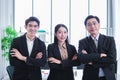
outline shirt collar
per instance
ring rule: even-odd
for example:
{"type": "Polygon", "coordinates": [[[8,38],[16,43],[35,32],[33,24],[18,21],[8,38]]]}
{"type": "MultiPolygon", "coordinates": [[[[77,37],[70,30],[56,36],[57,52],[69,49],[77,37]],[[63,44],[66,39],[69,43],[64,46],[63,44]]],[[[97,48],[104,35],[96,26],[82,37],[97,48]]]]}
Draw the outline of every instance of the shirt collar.
{"type": "Polygon", "coordinates": [[[27,41],[34,41],[35,39],[35,38],[32,40],[31,40],[26,36],[27,41]]]}
{"type": "MultiPolygon", "coordinates": [[[[97,40],[98,40],[100,33],[96,36],[96,41],[97,40]]],[[[91,36],[94,41],[95,38],[92,36],[91,36]]]]}

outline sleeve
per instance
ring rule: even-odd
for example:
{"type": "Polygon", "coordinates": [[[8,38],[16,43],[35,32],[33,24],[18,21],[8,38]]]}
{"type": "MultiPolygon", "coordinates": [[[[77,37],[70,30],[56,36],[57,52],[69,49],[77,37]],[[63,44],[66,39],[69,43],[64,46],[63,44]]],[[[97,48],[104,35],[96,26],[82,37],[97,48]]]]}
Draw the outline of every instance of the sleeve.
{"type": "MultiPolygon", "coordinates": [[[[76,60],[72,60],[72,65],[75,66],[80,66],[81,62],[78,58],[76,60]]],[[[73,54],[72,59],[75,54],[77,57],[77,51],[75,47],[73,45],[72,52],[73,54]]]]}
{"type": "Polygon", "coordinates": [[[103,49],[100,51],[107,54],[107,57],[104,57],[99,60],[98,63],[99,64],[105,66],[103,64],[109,65],[110,64],[115,64],[116,62],[116,46],[115,41],[113,37],[109,37],[108,39],[107,37],[107,44],[104,44],[107,46],[101,48],[103,49]]]}
{"type": "MultiPolygon", "coordinates": [[[[57,59],[59,59],[54,55],[58,53],[53,52],[55,51],[54,50],[53,44],[49,44],[47,49],[48,55],[48,59],[49,57],[53,57],[57,59]]],[[[55,69],[62,69],[62,65],[61,64],[51,63],[48,61],[49,67],[55,69]]]]}
{"type": "Polygon", "coordinates": [[[11,44],[9,52],[9,59],[10,65],[15,66],[22,66],[19,64],[23,64],[25,63],[21,61],[14,57],[11,57],[10,52],[11,54],[10,50],[13,48],[16,48],[17,50],[18,46],[17,38],[16,38],[12,40],[14,41],[11,42],[11,44]]]}
{"type": "Polygon", "coordinates": [[[10,58],[10,65],[19,67],[32,66],[37,67],[41,67],[45,65],[46,61],[46,47],[44,42],[39,41],[38,40],[37,45],[35,49],[37,50],[33,50],[34,52],[33,51],[34,55],[35,56],[29,56],[26,54],[26,50],[22,50],[25,49],[21,47],[23,46],[19,46],[22,44],[19,43],[21,39],[19,38],[17,39],[13,39],[12,43],[11,44],[10,50],[13,48],[19,49],[17,50],[21,52],[20,53],[24,56],[27,57],[26,62],[20,60],[14,57],[11,57],[11,55],[8,56],[10,56],[9,60],[10,58]],[[43,54],[41,59],[35,59],[35,57],[38,52],[42,52],[43,54]]]}
{"type": "Polygon", "coordinates": [[[92,53],[84,54],[83,55],[82,50],[86,50],[88,53],[87,49],[88,51],[88,46],[85,41],[80,40],[79,42],[78,49],[78,54],[77,54],[79,61],[83,62],[81,63],[86,63],[91,62],[98,61],[100,57],[100,54],[96,53],[92,53]]]}
{"type": "MultiPolygon", "coordinates": [[[[40,47],[38,47],[42,50],[38,51],[43,53],[41,54],[43,54],[41,59],[36,59],[31,57],[27,57],[26,64],[28,65],[40,67],[44,67],[46,62],[46,47],[44,42],[41,42],[40,47]]],[[[38,52],[37,51],[37,53],[38,53],[38,52]]]]}
{"type": "Polygon", "coordinates": [[[71,44],[69,48],[71,49],[68,49],[69,55],[70,56],[67,60],[63,60],[62,63],[63,68],[64,67],[68,67],[79,66],[81,63],[78,58],[76,60],[72,60],[73,56],[76,55],[77,57],[77,52],[76,48],[72,45],[71,44]]]}

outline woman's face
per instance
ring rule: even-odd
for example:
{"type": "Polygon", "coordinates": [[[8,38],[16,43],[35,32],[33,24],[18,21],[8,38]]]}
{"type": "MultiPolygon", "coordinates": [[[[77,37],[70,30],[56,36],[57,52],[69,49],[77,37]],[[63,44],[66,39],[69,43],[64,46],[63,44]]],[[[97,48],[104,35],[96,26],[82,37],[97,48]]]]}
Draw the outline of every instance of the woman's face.
{"type": "Polygon", "coordinates": [[[68,34],[68,31],[66,30],[67,29],[61,26],[55,34],[56,38],[57,36],[58,42],[62,43],[60,42],[63,42],[64,43],[67,38],[68,34]]]}

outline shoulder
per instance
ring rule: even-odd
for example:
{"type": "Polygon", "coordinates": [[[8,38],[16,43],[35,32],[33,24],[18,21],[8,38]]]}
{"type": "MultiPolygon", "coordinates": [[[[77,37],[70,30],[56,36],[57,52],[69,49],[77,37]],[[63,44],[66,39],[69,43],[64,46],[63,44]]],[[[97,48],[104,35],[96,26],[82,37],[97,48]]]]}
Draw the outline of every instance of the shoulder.
{"type": "Polygon", "coordinates": [[[45,42],[41,40],[37,37],[36,36],[35,41],[41,45],[44,45],[45,47],[45,42]]]}
{"type": "Polygon", "coordinates": [[[42,43],[43,43],[45,42],[40,39],[41,38],[36,37],[36,40],[42,43]]]}
{"type": "Polygon", "coordinates": [[[114,37],[113,36],[109,36],[101,34],[100,37],[104,38],[102,39],[110,40],[114,40],[114,37]]]}
{"type": "Polygon", "coordinates": [[[67,44],[68,48],[69,47],[75,48],[75,46],[71,44],[67,44]]]}
{"type": "Polygon", "coordinates": [[[47,46],[49,47],[54,47],[58,45],[54,43],[53,43],[52,43],[47,46]]]}
{"type": "Polygon", "coordinates": [[[23,35],[19,36],[13,39],[13,41],[21,41],[25,39],[25,37],[26,36],[23,35]]]}
{"type": "Polygon", "coordinates": [[[79,44],[81,42],[88,42],[88,41],[90,38],[90,36],[86,36],[86,37],[79,40],[79,44]]]}
{"type": "Polygon", "coordinates": [[[76,47],[75,46],[71,44],[67,44],[66,47],[67,45],[67,49],[71,51],[72,49],[72,51],[76,51],[76,47]]]}
{"type": "Polygon", "coordinates": [[[53,43],[49,44],[48,43],[47,49],[49,50],[53,50],[58,47],[57,44],[53,43]]]}

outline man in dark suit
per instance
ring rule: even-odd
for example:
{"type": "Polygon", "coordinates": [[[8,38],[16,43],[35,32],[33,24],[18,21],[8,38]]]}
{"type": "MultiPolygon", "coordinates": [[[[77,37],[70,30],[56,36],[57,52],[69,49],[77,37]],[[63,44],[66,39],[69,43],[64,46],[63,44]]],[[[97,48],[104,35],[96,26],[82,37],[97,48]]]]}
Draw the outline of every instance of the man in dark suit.
{"type": "Polygon", "coordinates": [[[78,53],[78,57],[81,62],[85,64],[84,67],[82,80],[116,80],[115,77],[115,73],[114,69],[115,71],[116,55],[116,47],[115,42],[113,37],[102,35],[104,34],[99,33],[100,25],[100,21],[98,17],[97,16],[89,15],[85,20],[85,22],[84,22],[86,30],[90,33],[90,36],[89,36],[85,38],[80,40],[79,43],[78,53]]]}
{"type": "Polygon", "coordinates": [[[14,66],[13,80],[42,80],[41,71],[40,67],[45,65],[46,61],[46,48],[45,43],[35,36],[38,29],[39,29],[40,21],[35,17],[32,17],[28,18],[25,22],[25,28],[27,32],[23,35],[14,39],[13,40],[11,44],[10,53],[10,65],[14,66]]]}

